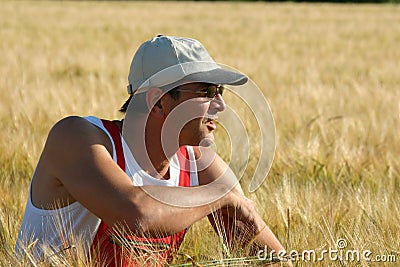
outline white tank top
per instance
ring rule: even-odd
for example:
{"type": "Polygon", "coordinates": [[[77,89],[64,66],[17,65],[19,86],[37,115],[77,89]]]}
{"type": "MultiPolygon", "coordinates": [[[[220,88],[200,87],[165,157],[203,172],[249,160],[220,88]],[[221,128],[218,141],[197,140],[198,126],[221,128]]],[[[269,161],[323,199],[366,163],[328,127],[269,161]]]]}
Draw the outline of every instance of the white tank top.
{"type": "MultiPolygon", "coordinates": [[[[36,261],[42,260],[44,256],[48,257],[63,250],[70,249],[72,245],[81,250],[79,254],[88,255],[92,243],[101,221],[102,220],[92,213],[77,201],[65,207],[55,210],[46,210],[35,207],[32,203],[31,198],[31,187],[30,187],[24,216],[18,236],[16,247],[16,255],[24,257],[24,249],[36,261]]],[[[159,180],[149,175],[141,169],[131,153],[121,135],[121,138],[125,160],[126,172],[135,186],[149,185],[172,186],[178,186],[180,170],[179,161],[175,154],[170,165],[170,179],[166,180],[159,180]]],[[[198,181],[197,170],[193,148],[188,145],[187,149],[190,161],[190,186],[198,186],[198,181]]],[[[113,160],[117,162],[115,145],[111,136],[99,118],[91,116],[84,118],[104,131],[109,136],[113,149],[113,160]]]]}

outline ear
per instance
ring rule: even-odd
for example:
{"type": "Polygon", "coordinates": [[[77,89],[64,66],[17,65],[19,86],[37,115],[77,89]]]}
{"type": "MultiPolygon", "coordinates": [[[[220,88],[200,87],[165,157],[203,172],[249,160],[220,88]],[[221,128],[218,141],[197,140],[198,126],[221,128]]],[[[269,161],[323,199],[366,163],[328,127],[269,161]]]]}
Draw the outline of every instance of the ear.
{"type": "Polygon", "coordinates": [[[152,115],[153,115],[157,117],[162,117],[163,115],[162,105],[161,104],[159,100],[161,99],[162,95],[162,90],[159,88],[150,88],[146,94],[146,102],[148,109],[152,115]]]}

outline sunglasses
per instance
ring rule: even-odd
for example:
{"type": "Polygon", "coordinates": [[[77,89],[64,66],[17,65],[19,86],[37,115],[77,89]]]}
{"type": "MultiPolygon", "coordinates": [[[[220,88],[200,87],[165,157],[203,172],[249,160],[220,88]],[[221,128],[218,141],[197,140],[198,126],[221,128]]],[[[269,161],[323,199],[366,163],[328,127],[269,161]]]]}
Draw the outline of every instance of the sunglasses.
{"type": "Polygon", "coordinates": [[[202,94],[202,97],[206,97],[210,99],[210,100],[214,99],[217,94],[222,95],[225,88],[221,85],[210,85],[201,90],[195,91],[194,91],[187,89],[176,89],[176,91],[185,92],[195,93],[198,94],[202,94]]]}

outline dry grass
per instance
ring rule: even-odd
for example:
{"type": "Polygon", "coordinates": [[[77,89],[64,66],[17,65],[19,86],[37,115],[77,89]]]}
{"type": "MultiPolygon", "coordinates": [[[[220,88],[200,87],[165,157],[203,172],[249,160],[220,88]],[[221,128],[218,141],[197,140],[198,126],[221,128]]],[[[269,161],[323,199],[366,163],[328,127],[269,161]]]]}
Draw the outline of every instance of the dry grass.
{"type": "MultiPolygon", "coordinates": [[[[400,145],[398,136],[400,131],[400,49],[400,8],[395,5],[362,5],[237,3],[121,2],[14,2],[2,1],[0,9],[0,74],[0,163],[0,265],[13,265],[11,255],[26,201],[29,179],[52,124],[66,115],[95,115],[106,118],[120,118],[117,109],[125,99],[126,79],[131,58],[140,43],[160,33],[194,37],[202,41],[217,61],[237,68],[248,74],[261,88],[269,100],[275,118],[277,130],[277,152],[269,178],[252,197],[259,203],[260,211],[287,249],[301,250],[334,248],[337,238],[346,238],[349,249],[370,250],[375,254],[393,254],[400,260],[400,231],[398,223],[400,219],[399,165],[400,145]]],[[[192,256],[221,257],[220,243],[203,220],[193,227],[181,251],[192,256]]],[[[371,266],[368,262],[325,261],[311,264],[317,266],[371,266]]],[[[298,261],[298,266],[310,266],[308,262],[298,261]]],[[[395,263],[382,263],[378,266],[395,266],[395,263]]],[[[254,168],[256,159],[252,159],[249,166],[254,168]]]]}

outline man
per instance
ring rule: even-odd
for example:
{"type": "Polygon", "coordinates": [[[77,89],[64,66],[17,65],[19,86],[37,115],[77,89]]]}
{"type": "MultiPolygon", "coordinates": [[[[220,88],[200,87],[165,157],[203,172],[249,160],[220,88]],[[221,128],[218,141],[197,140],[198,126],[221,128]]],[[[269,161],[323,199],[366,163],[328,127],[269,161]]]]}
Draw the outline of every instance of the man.
{"type": "Polygon", "coordinates": [[[121,110],[127,113],[123,121],[107,121],[92,117],[69,117],[60,121],[51,129],[43,151],[32,178],[28,201],[16,248],[17,252],[28,254],[31,259],[40,260],[80,244],[83,251],[92,261],[110,266],[133,266],[141,261],[162,264],[171,260],[171,253],[179,248],[188,227],[203,217],[208,216],[215,229],[219,228],[218,221],[223,220],[228,244],[232,245],[240,232],[234,229],[247,229],[241,240],[246,243],[255,237],[261,244],[277,251],[283,250],[282,246],[255,210],[254,204],[244,196],[235,176],[222,159],[210,149],[201,148],[201,144],[213,142],[213,132],[216,126],[217,113],[225,110],[225,103],[222,97],[223,85],[240,85],[247,82],[247,77],[243,74],[223,69],[215,63],[201,44],[193,39],[164,36],[160,35],[142,44],[133,58],[129,75],[129,99],[121,110]]]}

